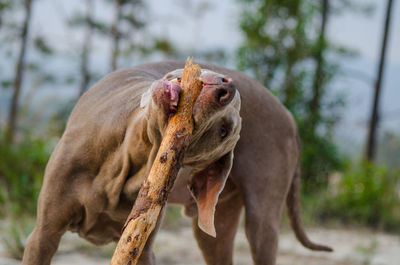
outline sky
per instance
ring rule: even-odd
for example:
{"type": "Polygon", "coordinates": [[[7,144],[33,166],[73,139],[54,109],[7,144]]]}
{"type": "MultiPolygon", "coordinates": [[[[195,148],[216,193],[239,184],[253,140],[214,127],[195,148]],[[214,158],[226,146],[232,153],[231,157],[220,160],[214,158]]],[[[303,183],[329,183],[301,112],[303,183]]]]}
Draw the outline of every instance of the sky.
{"type": "MultiPolygon", "coordinates": [[[[373,13],[365,15],[346,12],[342,15],[331,17],[327,29],[329,40],[357,51],[359,55],[352,59],[338,59],[345,75],[336,81],[333,89],[338,90],[346,95],[347,107],[344,111],[344,118],[337,128],[336,136],[343,139],[343,146],[352,146],[347,143],[355,143],[360,144],[365,136],[366,129],[372,97],[372,87],[369,81],[375,79],[381,43],[381,36],[383,29],[386,0],[359,0],[360,3],[373,3],[375,9],[373,13]]],[[[201,44],[202,48],[220,47],[232,52],[241,44],[242,37],[238,29],[239,14],[240,10],[235,0],[194,0],[190,1],[182,0],[146,0],[151,16],[148,33],[166,37],[173,40],[178,47],[188,50],[197,50],[201,44]],[[196,13],[192,7],[198,7],[196,13]]],[[[83,1],[77,0],[41,0],[40,8],[36,4],[33,26],[34,31],[51,37],[51,43],[68,57],[71,63],[78,63],[79,59],[77,51],[82,35],[68,29],[65,24],[65,20],[72,15],[74,11],[81,8],[83,1]]],[[[396,130],[400,129],[400,48],[400,18],[400,1],[394,1],[394,8],[392,12],[392,21],[387,53],[387,63],[383,83],[383,90],[381,108],[383,114],[389,113],[391,117],[383,119],[382,128],[396,130]]],[[[106,65],[109,60],[109,43],[101,42],[95,42],[93,49],[96,53],[91,59],[92,68],[100,65],[106,65]]],[[[113,10],[105,9],[100,1],[95,1],[95,13],[103,19],[112,20],[113,10]]],[[[65,71],[65,65],[59,63],[50,66],[58,71],[65,71]]],[[[50,89],[43,89],[39,96],[51,93],[50,89]]],[[[72,95],[76,93],[70,89],[66,93],[72,95]]],[[[138,64],[143,61],[137,60],[132,65],[138,64]]],[[[107,72],[108,69],[99,69],[100,72],[107,72]]],[[[233,60],[229,66],[234,67],[233,60]]]]}

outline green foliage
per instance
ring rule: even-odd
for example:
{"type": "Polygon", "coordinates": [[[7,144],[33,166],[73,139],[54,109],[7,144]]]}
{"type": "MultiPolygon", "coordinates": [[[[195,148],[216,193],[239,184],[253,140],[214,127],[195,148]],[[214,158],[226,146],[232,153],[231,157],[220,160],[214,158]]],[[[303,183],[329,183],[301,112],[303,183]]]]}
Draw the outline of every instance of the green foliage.
{"type": "Polygon", "coordinates": [[[4,220],[2,230],[4,230],[0,239],[5,247],[9,256],[20,259],[22,258],[24,247],[24,242],[34,226],[32,218],[35,214],[38,195],[42,184],[45,166],[50,155],[50,151],[46,142],[38,139],[33,139],[27,135],[24,135],[23,140],[11,144],[5,141],[4,136],[0,134],[0,215],[4,220]]]}
{"type": "Polygon", "coordinates": [[[328,181],[327,177],[332,171],[343,169],[345,164],[344,157],[341,156],[335,143],[329,138],[325,136],[313,135],[308,132],[307,126],[303,123],[299,123],[299,127],[300,135],[302,135],[302,152],[301,156],[302,172],[302,186],[305,192],[314,192],[325,189],[328,181]]]}
{"type": "Polygon", "coordinates": [[[48,43],[48,41],[42,36],[36,36],[33,42],[34,42],[34,45],[37,49],[40,52],[44,55],[50,55],[54,53],[53,49],[52,48],[48,43]]]}
{"type": "Polygon", "coordinates": [[[237,53],[238,68],[251,74],[273,92],[293,114],[298,124],[302,142],[303,156],[302,162],[304,186],[307,191],[315,192],[326,184],[328,172],[342,169],[343,162],[332,138],[331,132],[340,117],[338,110],[343,106],[343,98],[328,93],[331,82],[338,73],[338,66],[325,54],[343,52],[343,49],[339,49],[328,41],[321,30],[322,16],[322,1],[302,0],[279,1],[275,0],[239,0],[243,7],[240,19],[240,27],[244,37],[244,41],[237,53]],[[321,70],[317,72],[318,64],[321,70]]]}
{"type": "Polygon", "coordinates": [[[12,84],[12,80],[8,79],[4,79],[6,80],[1,80],[0,84],[1,88],[10,88],[12,84]]]}
{"type": "MultiPolygon", "coordinates": [[[[132,45],[131,49],[132,51],[137,50],[141,51],[140,52],[141,56],[146,57],[158,52],[171,56],[176,55],[177,52],[175,48],[172,44],[171,42],[164,38],[155,38],[150,40],[149,39],[148,43],[138,44],[132,45]]],[[[129,49],[128,51],[128,55],[130,53],[129,49]]]]}
{"type": "MultiPolygon", "coordinates": [[[[298,87],[305,80],[308,68],[303,68],[305,60],[310,58],[314,43],[312,38],[315,33],[315,26],[313,22],[315,14],[315,4],[309,1],[298,0],[292,1],[247,0],[243,5],[243,9],[240,20],[240,27],[245,38],[244,42],[238,51],[237,59],[239,68],[249,71],[262,83],[272,90],[290,92],[288,91],[298,92],[298,87]]],[[[289,93],[281,93],[281,99],[285,101],[289,93]]]]}
{"type": "Polygon", "coordinates": [[[365,162],[360,165],[347,171],[340,184],[337,194],[329,197],[324,201],[319,214],[322,219],[331,218],[342,220],[346,223],[359,223],[368,225],[377,228],[382,228],[388,230],[395,230],[400,231],[400,207],[399,180],[400,172],[391,172],[385,167],[365,162]]]}
{"type": "Polygon", "coordinates": [[[43,179],[44,169],[50,154],[47,144],[43,140],[31,139],[28,137],[19,142],[12,144],[7,143],[3,138],[0,143],[0,177],[2,200],[0,211],[1,215],[6,215],[15,216],[20,218],[24,215],[33,215],[36,211],[36,205],[37,199],[43,179]]]}

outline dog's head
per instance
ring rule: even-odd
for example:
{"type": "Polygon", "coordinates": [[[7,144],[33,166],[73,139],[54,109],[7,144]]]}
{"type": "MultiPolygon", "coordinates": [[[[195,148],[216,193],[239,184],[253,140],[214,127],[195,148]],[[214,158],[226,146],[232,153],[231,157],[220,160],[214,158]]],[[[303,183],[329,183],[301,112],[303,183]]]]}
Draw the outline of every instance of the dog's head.
{"type": "MultiPolygon", "coordinates": [[[[184,157],[184,167],[191,169],[192,175],[189,179],[188,187],[197,202],[200,228],[207,233],[215,236],[214,221],[214,213],[219,194],[223,188],[230,172],[233,160],[233,150],[238,140],[241,127],[240,106],[240,95],[236,88],[232,79],[224,75],[207,70],[202,70],[200,78],[203,84],[202,89],[194,105],[193,111],[194,131],[184,157]]],[[[143,107],[148,106],[147,116],[152,129],[158,131],[148,133],[163,135],[169,117],[175,113],[181,89],[180,82],[184,69],[178,69],[165,75],[162,79],[154,81],[149,91],[143,95],[141,105],[143,107]]]]}

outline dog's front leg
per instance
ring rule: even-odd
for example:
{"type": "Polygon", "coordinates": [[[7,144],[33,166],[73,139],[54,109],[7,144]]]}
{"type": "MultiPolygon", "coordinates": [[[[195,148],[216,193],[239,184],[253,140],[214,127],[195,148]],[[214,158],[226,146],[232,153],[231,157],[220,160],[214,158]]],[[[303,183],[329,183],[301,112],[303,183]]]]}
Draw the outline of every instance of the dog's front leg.
{"type": "Polygon", "coordinates": [[[51,231],[44,227],[40,227],[36,226],[27,241],[24,253],[22,265],[45,265],[50,264],[51,259],[58,248],[59,242],[65,230],[61,231],[51,231]]]}
{"type": "Polygon", "coordinates": [[[51,260],[57,249],[61,238],[70,225],[78,224],[82,218],[81,214],[82,208],[78,202],[77,199],[66,193],[64,189],[67,185],[48,185],[48,183],[52,181],[51,177],[48,177],[45,182],[40,194],[38,204],[37,217],[35,227],[28,239],[25,248],[22,264],[25,265],[46,265],[50,264],[51,260]]]}

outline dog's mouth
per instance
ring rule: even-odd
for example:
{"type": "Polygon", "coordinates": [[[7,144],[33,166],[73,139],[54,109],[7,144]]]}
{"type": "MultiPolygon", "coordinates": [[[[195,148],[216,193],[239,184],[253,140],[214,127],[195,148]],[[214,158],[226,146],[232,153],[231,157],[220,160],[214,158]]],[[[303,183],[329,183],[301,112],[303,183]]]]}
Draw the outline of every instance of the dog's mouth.
{"type": "MultiPolygon", "coordinates": [[[[227,77],[222,76],[212,73],[206,72],[201,75],[199,79],[202,85],[200,93],[194,103],[193,108],[193,118],[195,127],[204,120],[208,118],[213,113],[218,111],[229,104],[233,98],[236,92],[232,82],[232,79],[227,77]]],[[[153,93],[153,98],[155,102],[162,110],[167,120],[171,118],[177,111],[180,105],[180,99],[182,92],[182,78],[175,75],[174,77],[166,78],[160,80],[155,83],[153,93]]]]}
{"type": "MultiPolygon", "coordinates": [[[[164,83],[164,88],[169,97],[169,109],[171,112],[171,114],[173,114],[177,111],[179,103],[181,89],[181,83],[182,79],[179,77],[173,79],[168,81],[168,83],[164,83]]],[[[206,87],[218,86],[222,85],[217,83],[207,82],[203,81],[200,77],[200,81],[202,82],[202,89],[206,87]]]]}
{"type": "Polygon", "coordinates": [[[177,111],[180,97],[181,87],[181,78],[176,78],[167,82],[164,82],[164,92],[168,95],[169,99],[169,108],[170,114],[174,114],[177,111]]]}

